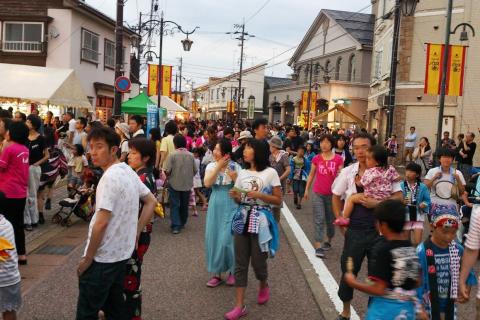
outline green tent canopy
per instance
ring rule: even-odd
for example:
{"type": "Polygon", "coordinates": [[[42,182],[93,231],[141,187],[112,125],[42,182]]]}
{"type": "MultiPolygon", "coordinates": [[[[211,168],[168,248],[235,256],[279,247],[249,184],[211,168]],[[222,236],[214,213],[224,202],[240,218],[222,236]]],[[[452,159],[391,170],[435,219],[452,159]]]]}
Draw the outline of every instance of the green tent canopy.
{"type": "Polygon", "coordinates": [[[147,105],[156,105],[156,103],[151,100],[147,95],[145,92],[141,92],[140,94],[133,98],[129,99],[129,100],[122,103],[121,108],[121,112],[131,114],[146,115],[147,113],[147,105]]]}

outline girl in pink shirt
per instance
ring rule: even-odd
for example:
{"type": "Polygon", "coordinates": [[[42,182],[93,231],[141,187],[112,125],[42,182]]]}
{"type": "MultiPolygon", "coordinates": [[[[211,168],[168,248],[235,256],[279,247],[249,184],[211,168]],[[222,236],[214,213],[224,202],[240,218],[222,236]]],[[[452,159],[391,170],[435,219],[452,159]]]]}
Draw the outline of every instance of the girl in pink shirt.
{"type": "Polygon", "coordinates": [[[320,137],[320,145],[321,153],[315,156],[312,160],[310,173],[307,182],[304,198],[308,200],[310,187],[313,181],[313,195],[312,199],[315,227],[315,242],[314,244],[316,257],[324,258],[324,251],[331,250],[331,239],[333,238],[335,229],[333,223],[334,217],[332,207],[332,194],[331,187],[340,170],[343,166],[343,158],[332,151],[335,144],[334,138],[331,135],[327,134],[320,137]],[[324,242],[324,230],[326,226],[328,241],[324,242]]]}
{"type": "Polygon", "coordinates": [[[0,120],[6,127],[7,131],[3,149],[0,155],[0,191],[4,194],[5,198],[1,207],[4,212],[1,212],[14,228],[15,240],[18,254],[19,264],[26,264],[26,256],[24,226],[24,212],[26,201],[29,177],[29,149],[24,145],[28,138],[29,130],[25,123],[21,122],[11,122],[6,119],[0,120]]]}

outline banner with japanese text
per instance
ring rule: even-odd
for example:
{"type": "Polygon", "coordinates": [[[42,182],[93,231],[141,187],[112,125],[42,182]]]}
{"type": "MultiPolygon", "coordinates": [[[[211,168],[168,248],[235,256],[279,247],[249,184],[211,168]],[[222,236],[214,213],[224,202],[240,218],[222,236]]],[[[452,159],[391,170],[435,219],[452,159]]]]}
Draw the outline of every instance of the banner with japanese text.
{"type": "Polygon", "coordinates": [[[301,105],[302,112],[308,112],[308,100],[309,92],[307,91],[302,91],[302,107],[301,105]]]}
{"type": "Polygon", "coordinates": [[[311,102],[311,111],[314,115],[316,111],[316,107],[318,98],[318,94],[315,90],[313,93],[312,91],[311,102]]]}
{"type": "Polygon", "coordinates": [[[436,95],[440,94],[441,83],[442,67],[442,61],[444,54],[444,50],[445,46],[441,44],[433,44],[427,43],[427,53],[426,68],[424,90],[424,94],[436,95]]]}
{"type": "Polygon", "coordinates": [[[464,76],[464,71],[466,51],[466,47],[458,45],[450,45],[450,51],[448,65],[447,79],[446,94],[450,96],[463,96],[464,76]]]}
{"type": "Polygon", "coordinates": [[[162,95],[165,96],[170,97],[172,92],[172,66],[164,65],[163,64],[161,69],[162,71],[161,82],[162,80],[162,95]]]}
{"type": "Polygon", "coordinates": [[[157,95],[158,89],[158,65],[152,64],[148,64],[148,79],[147,92],[148,96],[153,96],[157,95]]]}

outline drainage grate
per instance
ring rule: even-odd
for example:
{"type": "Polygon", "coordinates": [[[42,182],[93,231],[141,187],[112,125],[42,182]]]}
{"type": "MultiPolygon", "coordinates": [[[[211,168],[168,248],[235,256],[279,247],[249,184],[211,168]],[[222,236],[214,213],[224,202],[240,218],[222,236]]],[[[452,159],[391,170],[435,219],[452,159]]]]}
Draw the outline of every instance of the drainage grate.
{"type": "Polygon", "coordinates": [[[65,245],[57,246],[53,245],[49,245],[41,248],[34,253],[39,254],[58,255],[68,255],[75,247],[76,246],[69,245],[65,245]]]}

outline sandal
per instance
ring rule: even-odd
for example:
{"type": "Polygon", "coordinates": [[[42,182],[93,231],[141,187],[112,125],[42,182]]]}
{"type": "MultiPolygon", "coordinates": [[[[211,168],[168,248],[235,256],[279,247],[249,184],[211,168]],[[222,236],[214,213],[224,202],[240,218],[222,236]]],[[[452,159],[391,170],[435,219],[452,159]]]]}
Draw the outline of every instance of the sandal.
{"type": "Polygon", "coordinates": [[[223,282],[223,281],[220,277],[214,276],[206,283],[207,287],[214,288],[222,284],[223,282]]]}

